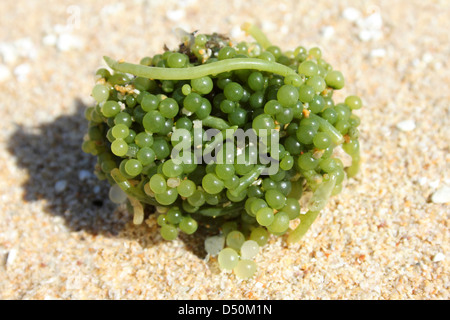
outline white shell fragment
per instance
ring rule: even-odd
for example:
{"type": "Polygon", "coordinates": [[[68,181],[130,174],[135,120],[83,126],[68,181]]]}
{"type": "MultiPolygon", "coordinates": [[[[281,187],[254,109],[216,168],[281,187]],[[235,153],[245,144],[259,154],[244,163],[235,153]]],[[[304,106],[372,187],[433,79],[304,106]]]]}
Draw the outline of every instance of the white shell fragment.
{"type": "Polygon", "coordinates": [[[65,180],[60,180],[56,182],[54,188],[56,193],[60,193],[64,191],[66,189],[67,185],[67,181],[65,180]]]}
{"type": "Polygon", "coordinates": [[[439,262],[444,260],[445,259],[445,255],[442,253],[441,252],[437,253],[433,258],[432,261],[435,262],[439,262]]]}
{"type": "Polygon", "coordinates": [[[225,243],[225,237],[223,236],[217,235],[219,236],[212,236],[205,239],[205,251],[212,256],[216,256],[223,248],[225,243]]]}
{"type": "Polygon", "coordinates": [[[444,185],[432,194],[431,201],[434,203],[438,204],[449,203],[450,201],[450,187],[444,185]]]}
{"type": "Polygon", "coordinates": [[[416,128],[416,124],[415,124],[414,120],[408,119],[410,120],[405,120],[398,123],[397,124],[397,128],[402,131],[407,132],[412,131],[416,128]]]}

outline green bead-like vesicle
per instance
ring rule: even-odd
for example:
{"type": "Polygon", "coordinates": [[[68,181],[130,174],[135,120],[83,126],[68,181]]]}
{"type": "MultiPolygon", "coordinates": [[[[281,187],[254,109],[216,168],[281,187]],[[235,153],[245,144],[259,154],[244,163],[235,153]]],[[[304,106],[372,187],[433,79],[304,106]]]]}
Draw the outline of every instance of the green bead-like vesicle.
{"type": "Polygon", "coordinates": [[[138,64],[103,58],[112,71],[102,68],[96,73],[96,82],[90,91],[94,104],[86,109],[87,132],[81,145],[83,151],[97,157],[96,175],[111,182],[110,198],[116,204],[126,203],[133,215],[133,223],[139,224],[157,212],[156,220],[162,239],[175,241],[179,234],[192,235],[203,229],[216,237],[208,240],[208,254],[216,255],[220,268],[232,272],[240,279],[252,278],[257,269],[254,259],[271,237],[287,234],[288,243],[300,241],[331,197],[342,191],[345,178],[356,175],[360,167],[361,118],[356,114],[363,105],[362,98],[351,93],[344,96],[344,101],[337,101],[334,91],[345,88],[344,76],[327,62],[329,52],[318,47],[308,48],[301,46],[289,50],[271,43],[256,25],[245,24],[241,27],[257,41],[235,43],[221,34],[185,33],[179,48],[142,58],[138,64]],[[305,207],[306,214],[301,214],[300,202],[305,190],[313,193],[305,207]],[[339,156],[340,148],[353,160],[346,168],[339,156]],[[298,224],[294,231],[288,228],[298,224]]]}

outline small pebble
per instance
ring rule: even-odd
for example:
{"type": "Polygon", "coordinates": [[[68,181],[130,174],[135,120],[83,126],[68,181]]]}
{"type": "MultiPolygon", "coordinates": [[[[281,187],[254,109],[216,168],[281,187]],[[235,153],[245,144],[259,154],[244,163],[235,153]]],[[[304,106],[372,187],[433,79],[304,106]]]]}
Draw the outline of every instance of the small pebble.
{"type": "Polygon", "coordinates": [[[11,73],[8,67],[2,64],[0,64],[0,82],[3,82],[9,79],[11,75],[11,73]]]}
{"type": "Polygon", "coordinates": [[[344,10],[342,13],[343,18],[349,21],[353,22],[357,20],[361,17],[361,13],[358,9],[351,7],[349,7],[345,9],[344,10]]]}
{"type": "Polygon", "coordinates": [[[358,35],[360,40],[364,42],[367,42],[373,40],[377,40],[381,38],[382,37],[382,33],[378,30],[376,30],[364,29],[360,31],[358,35]]]}
{"type": "Polygon", "coordinates": [[[7,255],[6,262],[5,264],[6,268],[10,267],[14,262],[17,256],[18,250],[13,248],[13,249],[10,250],[7,255]]]}
{"type": "Polygon", "coordinates": [[[362,19],[358,19],[357,24],[360,29],[359,36],[360,40],[364,41],[379,40],[382,36],[382,31],[383,21],[381,15],[378,11],[374,12],[367,17],[362,19]]]}
{"type": "Polygon", "coordinates": [[[407,132],[412,131],[416,128],[416,124],[415,124],[414,120],[405,120],[398,123],[397,124],[397,128],[402,131],[407,132]]]}
{"type": "Polygon", "coordinates": [[[5,42],[1,42],[0,45],[0,55],[2,58],[4,63],[8,64],[12,64],[16,62],[18,58],[18,54],[16,49],[14,45],[10,43],[5,42]]]}
{"type": "Polygon", "coordinates": [[[424,54],[422,58],[422,61],[427,64],[433,61],[433,56],[432,54],[427,52],[427,53],[424,54]]]}
{"type": "Polygon", "coordinates": [[[433,189],[437,189],[438,187],[441,183],[440,184],[440,179],[436,179],[428,182],[429,187],[433,189]]]}
{"type": "Polygon", "coordinates": [[[18,65],[14,70],[14,75],[17,77],[18,81],[25,81],[27,77],[31,70],[31,66],[29,64],[25,63],[18,65]]]}
{"type": "Polygon", "coordinates": [[[331,26],[325,26],[321,29],[321,33],[324,38],[330,38],[334,35],[335,31],[333,27],[331,26]]]}
{"type": "Polygon", "coordinates": [[[96,194],[100,193],[101,189],[101,187],[97,185],[97,187],[96,185],[93,189],[93,192],[96,194]]]}
{"type": "Polygon", "coordinates": [[[169,20],[174,21],[178,21],[183,18],[184,18],[185,14],[185,11],[183,10],[170,10],[166,12],[166,16],[169,20]]]}
{"type": "Polygon", "coordinates": [[[86,170],[80,170],[78,174],[78,177],[80,181],[83,181],[88,179],[92,177],[92,173],[90,171],[86,170]]]}
{"type": "Polygon", "coordinates": [[[56,45],[59,51],[64,52],[70,51],[76,49],[80,49],[83,45],[81,39],[77,36],[73,35],[69,33],[62,33],[58,38],[57,43],[56,45]]]}
{"type": "Polygon", "coordinates": [[[374,49],[370,52],[370,56],[376,58],[380,57],[384,57],[386,54],[386,50],[383,48],[377,48],[379,49],[374,49]]]}
{"type": "Polygon", "coordinates": [[[121,2],[118,3],[110,4],[103,7],[100,12],[100,16],[105,17],[109,17],[107,16],[118,14],[126,9],[125,4],[121,2]]]}
{"type": "Polygon", "coordinates": [[[379,11],[375,11],[375,12],[371,14],[365,18],[358,21],[358,25],[362,28],[369,30],[379,30],[382,28],[383,22],[381,15],[379,11]]]}
{"type": "Polygon", "coordinates": [[[443,186],[434,192],[431,198],[431,201],[434,203],[438,204],[449,203],[450,201],[450,187],[446,186],[443,186]]]}
{"type": "Polygon", "coordinates": [[[264,287],[264,285],[260,282],[256,282],[255,287],[259,289],[264,287]]]}
{"type": "Polygon", "coordinates": [[[445,255],[444,254],[439,252],[440,253],[438,253],[433,257],[432,261],[435,262],[439,262],[444,260],[445,259],[445,255]]]}
{"type": "Polygon", "coordinates": [[[240,26],[235,26],[231,29],[230,34],[230,38],[234,39],[241,38],[242,38],[245,33],[241,30],[240,26]]]}
{"type": "Polygon", "coordinates": [[[67,185],[67,181],[65,180],[60,180],[56,182],[54,188],[56,193],[60,193],[64,191],[66,189],[67,185]]]}
{"type": "Polygon", "coordinates": [[[426,177],[421,177],[418,179],[418,183],[423,186],[424,185],[428,182],[428,178],[426,177]]]}
{"type": "Polygon", "coordinates": [[[221,236],[212,236],[205,239],[205,251],[212,256],[216,256],[223,248],[225,243],[225,237],[221,236]]]}
{"type": "Polygon", "coordinates": [[[58,39],[56,35],[52,34],[49,34],[42,38],[42,43],[47,46],[55,46],[56,44],[58,39]]]}

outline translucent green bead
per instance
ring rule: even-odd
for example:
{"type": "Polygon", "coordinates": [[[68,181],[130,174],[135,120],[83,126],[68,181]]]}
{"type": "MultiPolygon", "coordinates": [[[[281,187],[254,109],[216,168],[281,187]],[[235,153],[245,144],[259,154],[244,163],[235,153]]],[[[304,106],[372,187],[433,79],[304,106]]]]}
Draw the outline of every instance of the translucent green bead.
{"type": "Polygon", "coordinates": [[[192,89],[201,94],[207,94],[211,92],[213,88],[213,83],[212,79],[208,76],[191,80],[191,85],[192,89]]]}
{"type": "Polygon", "coordinates": [[[185,55],[181,53],[175,52],[176,53],[171,53],[167,59],[167,63],[170,68],[181,68],[185,66],[188,61],[188,57],[185,55]]]}
{"type": "Polygon", "coordinates": [[[178,236],[178,231],[176,227],[172,225],[168,224],[165,224],[161,227],[160,232],[161,236],[166,240],[173,240],[177,238],[178,236]]]}
{"type": "Polygon", "coordinates": [[[155,191],[155,198],[161,205],[165,205],[165,206],[173,204],[176,200],[178,196],[178,192],[177,192],[176,188],[170,188],[165,191],[161,193],[156,193],[155,191]]]}
{"type": "Polygon", "coordinates": [[[206,200],[205,201],[204,191],[196,189],[193,193],[188,199],[189,204],[190,204],[195,207],[200,207],[204,204],[206,200]]]}
{"type": "Polygon", "coordinates": [[[319,132],[314,136],[313,141],[314,146],[318,149],[325,149],[331,145],[331,141],[330,135],[324,132],[319,132]]]}
{"type": "Polygon", "coordinates": [[[306,60],[308,61],[303,61],[298,67],[298,72],[299,74],[303,74],[308,77],[311,77],[317,75],[318,69],[317,64],[314,62],[310,60],[306,60]]]}
{"type": "Polygon", "coordinates": [[[292,105],[296,103],[299,97],[299,92],[297,88],[291,85],[287,84],[283,85],[277,92],[277,99],[282,105],[286,107],[292,105]]]}
{"type": "Polygon", "coordinates": [[[273,189],[271,189],[266,191],[265,195],[265,199],[268,205],[272,208],[277,210],[282,208],[285,204],[286,198],[280,191],[273,189]]]}
{"type": "Polygon", "coordinates": [[[259,246],[257,242],[253,240],[246,240],[241,246],[240,251],[241,255],[241,259],[252,259],[258,254],[259,250],[259,246]]]}
{"type": "Polygon", "coordinates": [[[134,177],[138,175],[142,172],[142,167],[143,169],[142,163],[138,160],[135,159],[131,159],[127,161],[125,165],[125,170],[127,173],[129,175],[134,177]]]}
{"type": "Polygon", "coordinates": [[[345,100],[345,104],[349,106],[351,110],[359,109],[362,107],[362,103],[361,99],[357,96],[348,96],[345,100]]]}
{"type": "Polygon", "coordinates": [[[202,98],[199,94],[192,92],[186,96],[183,102],[183,105],[185,109],[191,112],[196,112],[199,107],[200,109],[200,107],[202,103],[202,98]]]}
{"type": "Polygon", "coordinates": [[[117,114],[114,119],[114,124],[119,125],[117,124],[122,124],[128,127],[128,128],[131,127],[132,123],[132,118],[130,114],[126,112],[121,112],[117,114]]]}
{"type": "Polygon", "coordinates": [[[180,223],[183,218],[183,216],[181,210],[177,207],[173,207],[169,209],[167,213],[167,221],[172,224],[176,225],[180,223]]]}
{"type": "Polygon", "coordinates": [[[92,93],[91,93],[94,99],[99,103],[106,101],[109,97],[110,91],[109,93],[109,88],[106,86],[101,84],[96,84],[92,90],[92,93]]]}
{"type": "Polygon", "coordinates": [[[234,166],[231,164],[217,164],[215,168],[215,172],[218,177],[223,180],[226,180],[230,178],[234,175],[235,171],[234,166]]]}
{"type": "Polygon", "coordinates": [[[268,207],[264,207],[264,208],[259,209],[256,214],[256,218],[258,223],[262,226],[267,226],[271,224],[273,222],[274,218],[273,209],[272,209],[268,207]]]}
{"type": "Polygon", "coordinates": [[[206,44],[207,40],[208,40],[206,35],[202,34],[198,34],[195,38],[195,44],[199,46],[204,46],[206,44]]]}
{"type": "Polygon", "coordinates": [[[299,167],[303,170],[310,170],[316,168],[318,164],[318,160],[314,158],[311,152],[306,152],[299,157],[298,162],[299,167]]]}
{"type": "Polygon", "coordinates": [[[257,227],[251,231],[250,238],[250,240],[253,240],[257,242],[260,247],[265,246],[263,245],[267,244],[269,237],[269,235],[266,229],[262,227],[257,227]]]}
{"type": "Polygon", "coordinates": [[[272,133],[269,131],[275,128],[275,124],[273,119],[270,115],[266,114],[260,114],[254,119],[252,123],[252,127],[259,136],[268,136],[272,133]]]}
{"type": "Polygon", "coordinates": [[[141,108],[146,112],[147,112],[158,109],[159,101],[158,97],[152,94],[146,94],[142,99],[141,104],[141,108]]]}
{"type": "Polygon", "coordinates": [[[318,47],[315,47],[311,48],[308,52],[309,55],[315,59],[316,59],[316,60],[321,58],[322,56],[322,52],[320,48],[318,47]]]}
{"type": "Polygon", "coordinates": [[[167,224],[168,220],[167,222],[167,216],[164,214],[160,214],[162,215],[159,215],[157,219],[157,223],[159,226],[163,226],[163,225],[167,224]]]}
{"type": "Polygon", "coordinates": [[[274,216],[274,218],[273,222],[269,225],[268,229],[272,232],[279,233],[286,231],[289,227],[289,220],[290,222],[289,216],[286,212],[280,211],[274,216]]]}
{"type": "Polygon", "coordinates": [[[232,58],[236,55],[236,51],[234,48],[227,46],[225,46],[219,50],[218,57],[219,60],[231,59],[232,58]]]}
{"type": "Polygon", "coordinates": [[[208,173],[203,177],[202,182],[203,189],[207,192],[211,194],[216,194],[222,191],[224,187],[224,182],[214,174],[212,173],[208,173]]]}
{"type": "Polygon", "coordinates": [[[247,81],[250,88],[254,91],[262,90],[264,87],[264,77],[261,72],[255,71],[257,72],[252,72],[249,76],[247,81]]]}
{"type": "Polygon", "coordinates": [[[237,251],[239,251],[242,245],[245,241],[245,236],[239,231],[236,230],[229,232],[226,238],[226,242],[227,246],[236,250],[237,251]]]}
{"type": "Polygon", "coordinates": [[[163,175],[159,174],[154,174],[150,179],[150,180],[149,184],[152,191],[156,194],[162,193],[166,191],[167,189],[167,185],[166,180],[163,175]]]}
{"type": "Polygon", "coordinates": [[[326,87],[327,85],[322,77],[318,76],[311,76],[306,82],[307,85],[314,89],[315,92],[318,93],[322,92],[326,87]]]}
{"type": "Polygon", "coordinates": [[[116,156],[120,157],[125,156],[128,150],[128,144],[122,139],[117,139],[113,141],[111,145],[111,150],[116,156]]]}
{"type": "Polygon", "coordinates": [[[301,102],[306,103],[310,102],[313,98],[315,94],[315,90],[310,86],[306,84],[304,84],[298,88],[298,97],[301,102]]]}
{"type": "Polygon", "coordinates": [[[286,203],[285,205],[282,209],[282,211],[287,213],[289,217],[290,220],[292,220],[296,218],[300,215],[300,207],[299,200],[294,198],[289,197],[286,199],[286,203]]]}
{"type": "Polygon", "coordinates": [[[343,88],[345,84],[345,82],[343,74],[339,71],[335,70],[332,70],[328,72],[325,78],[326,84],[330,87],[338,90],[343,88]]]}
{"type": "Polygon", "coordinates": [[[233,270],[236,265],[238,264],[239,258],[238,254],[234,249],[230,248],[224,248],[219,252],[218,259],[219,265],[221,269],[229,270],[233,270]]]}
{"type": "Polygon", "coordinates": [[[106,101],[101,108],[101,111],[104,116],[108,118],[116,116],[119,112],[120,112],[121,108],[118,102],[114,101],[106,101]]]}
{"type": "Polygon", "coordinates": [[[161,114],[163,116],[166,118],[172,118],[176,116],[178,114],[179,108],[178,104],[176,100],[172,98],[169,98],[165,99],[160,102],[158,107],[161,114]]]}
{"type": "Polygon", "coordinates": [[[191,234],[195,233],[198,228],[198,224],[197,221],[190,217],[184,217],[181,221],[179,225],[180,229],[185,233],[190,235],[191,234]]]}
{"type": "Polygon", "coordinates": [[[126,125],[122,124],[118,124],[113,127],[111,132],[113,136],[117,139],[122,139],[126,138],[129,134],[129,129],[126,125]]]}
{"type": "Polygon", "coordinates": [[[160,132],[164,127],[165,119],[165,118],[159,111],[153,110],[145,114],[142,123],[144,127],[147,132],[156,133],[160,132]]]}
{"type": "Polygon", "coordinates": [[[194,182],[191,180],[190,180],[186,179],[188,180],[183,180],[181,181],[179,186],[177,186],[177,190],[180,196],[187,197],[185,198],[192,196],[195,190],[196,190],[196,186],[194,182]]]}
{"type": "Polygon", "coordinates": [[[294,75],[289,75],[285,77],[284,82],[286,84],[291,85],[298,88],[299,87],[305,82],[305,77],[297,74],[292,74],[294,75]]]}
{"type": "Polygon", "coordinates": [[[227,99],[235,102],[240,100],[243,96],[244,91],[243,90],[242,86],[239,83],[235,82],[231,82],[227,84],[224,89],[224,94],[226,98],[227,99]]]}
{"type": "Polygon", "coordinates": [[[239,261],[234,269],[233,268],[234,272],[238,278],[245,279],[251,278],[255,273],[257,269],[256,263],[254,261],[246,259],[244,259],[239,261]]]}
{"type": "Polygon", "coordinates": [[[183,172],[183,166],[180,164],[176,164],[172,159],[168,159],[170,160],[165,161],[162,166],[162,170],[163,174],[167,177],[176,177],[182,174],[183,172]]]}
{"type": "Polygon", "coordinates": [[[283,108],[280,103],[276,100],[270,100],[269,102],[268,100],[264,107],[264,113],[266,113],[272,115],[272,116],[275,115],[283,110],[283,108]]]}

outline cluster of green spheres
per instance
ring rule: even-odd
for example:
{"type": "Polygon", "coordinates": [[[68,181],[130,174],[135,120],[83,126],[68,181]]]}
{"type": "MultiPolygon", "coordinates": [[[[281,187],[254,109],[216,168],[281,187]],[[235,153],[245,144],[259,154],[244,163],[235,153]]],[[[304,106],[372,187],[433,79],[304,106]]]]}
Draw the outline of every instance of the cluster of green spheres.
{"type": "MultiPolygon", "coordinates": [[[[329,181],[334,180],[327,193],[317,192],[318,199],[324,201],[341,191],[345,177],[357,174],[359,159],[359,117],[352,112],[362,107],[362,99],[352,94],[339,103],[333,101],[333,92],[344,87],[344,76],[323,59],[321,50],[316,47],[308,50],[301,46],[285,53],[277,46],[264,47],[257,43],[242,42],[234,44],[221,36],[199,34],[184,42],[177,51],[169,51],[141,59],[141,66],[161,68],[188,68],[230,59],[243,58],[261,59],[291,68],[295,72],[285,77],[273,73],[247,69],[233,70],[186,80],[164,80],[152,79],[101,69],[96,72],[96,83],[91,93],[97,104],[86,109],[85,116],[90,124],[82,146],[84,152],[97,156],[96,175],[101,179],[108,179],[114,188],[110,194],[111,200],[117,203],[126,201],[130,211],[136,210],[135,199],[150,214],[156,213],[161,235],[166,240],[176,239],[179,233],[193,234],[200,228],[218,227],[219,235],[214,242],[210,241],[206,249],[212,256],[217,255],[220,268],[233,271],[241,278],[251,277],[256,271],[254,257],[267,242],[271,234],[279,236],[291,231],[291,221],[301,218],[299,200],[305,190],[316,191],[329,181]],[[194,146],[195,120],[203,120],[203,131],[209,128],[241,128],[245,130],[276,129],[281,137],[278,152],[279,168],[276,174],[261,176],[262,163],[222,163],[196,164],[193,152],[188,163],[178,163],[171,158],[171,151],[180,143],[188,143],[194,148],[206,148],[209,142],[205,141],[199,146],[194,146]],[[332,152],[339,146],[352,157],[352,165],[346,168],[341,160],[332,152]],[[171,136],[175,129],[186,129],[187,134],[178,141],[172,141],[171,136]]],[[[222,141],[223,149],[228,141],[222,141]]]]}

